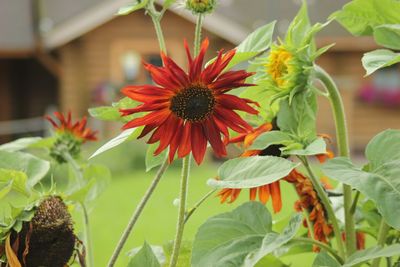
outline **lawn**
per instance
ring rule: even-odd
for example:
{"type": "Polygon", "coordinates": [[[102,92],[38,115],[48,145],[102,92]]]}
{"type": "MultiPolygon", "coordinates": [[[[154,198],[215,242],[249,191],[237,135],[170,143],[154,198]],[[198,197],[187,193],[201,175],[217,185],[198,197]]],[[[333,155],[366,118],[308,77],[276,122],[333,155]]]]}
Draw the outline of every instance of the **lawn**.
{"type": "MultiPolygon", "coordinates": [[[[95,266],[105,266],[112,252],[136,205],[150,183],[155,171],[145,173],[143,169],[136,169],[126,173],[115,175],[111,183],[104,193],[98,198],[90,216],[94,247],[95,266]]],[[[162,245],[174,238],[177,208],[173,203],[178,196],[180,171],[178,167],[171,167],[161,181],[130,237],[116,265],[118,267],[125,267],[128,261],[127,252],[135,247],[141,246],[145,240],[152,245],[162,245]]],[[[192,216],[185,229],[184,240],[193,240],[197,228],[209,217],[219,213],[230,211],[248,199],[248,193],[246,189],[234,204],[220,204],[218,199],[213,196],[208,199],[192,216]]],[[[189,186],[190,190],[188,202],[190,207],[211,189],[206,184],[207,179],[215,176],[218,164],[207,163],[199,167],[193,164],[189,186]]],[[[275,221],[289,216],[293,211],[293,204],[296,196],[293,189],[284,181],[282,191],[284,206],[282,212],[274,216],[275,221]]],[[[309,254],[284,257],[284,261],[298,267],[311,266],[309,254]]],[[[78,232],[81,226],[79,217],[76,217],[78,232]]],[[[267,209],[271,210],[269,204],[267,209]]]]}

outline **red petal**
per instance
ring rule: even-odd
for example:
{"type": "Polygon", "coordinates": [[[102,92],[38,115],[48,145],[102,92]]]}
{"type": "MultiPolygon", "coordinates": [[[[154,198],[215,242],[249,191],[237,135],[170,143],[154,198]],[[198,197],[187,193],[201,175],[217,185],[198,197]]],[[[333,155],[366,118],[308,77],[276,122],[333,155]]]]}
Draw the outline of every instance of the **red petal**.
{"type": "Polygon", "coordinates": [[[233,111],[220,106],[215,109],[215,114],[222,122],[235,131],[241,133],[247,133],[252,130],[252,127],[237,114],[233,111]]]}
{"type": "Polygon", "coordinates": [[[167,71],[169,71],[170,75],[175,78],[175,80],[179,83],[181,87],[186,87],[189,82],[189,78],[187,74],[170,58],[168,57],[162,52],[161,55],[164,65],[165,66],[167,71]]]}
{"type": "Polygon", "coordinates": [[[160,103],[155,102],[147,103],[140,105],[134,108],[126,109],[122,109],[118,110],[122,113],[122,116],[124,116],[140,112],[145,112],[158,110],[168,108],[169,106],[169,102],[164,101],[160,103]]]}
{"type": "Polygon", "coordinates": [[[225,108],[233,110],[239,110],[244,111],[251,114],[258,114],[258,111],[253,108],[249,105],[247,103],[245,100],[233,95],[225,94],[221,95],[220,94],[217,98],[218,103],[224,106],[225,108]]]}
{"type": "Polygon", "coordinates": [[[181,142],[178,149],[178,157],[182,158],[189,154],[191,150],[191,124],[189,123],[185,123],[185,124],[183,127],[183,131],[181,139],[181,142]]]}
{"type": "Polygon", "coordinates": [[[239,70],[241,71],[231,71],[224,73],[217,78],[213,83],[209,85],[209,87],[215,90],[219,90],[224,89],[224,91],[239,87],[250,86],[252,86],[252,84],[245,84],[244,82],[246,78],[250,77],[254,73],[249,73],[243,70],[239,70]]]}
{"type": "Polygon", "coordinates": [[[215,123],[218,128],[220,132],[222,132],[227,139],[229,139],[229,131],[226,125],[215,116],[213,116],[214,123],[215,123]]]}
{"type": "Polygon", "coordinates": [[[159,128],[162,133],[160,138],[160,142],[159,147],[155,150],[154,155],[158,155],[160,153],[169,145],[170,145],[172,137],[174,136],[175,130],[176,129],[180,119],[176,118],[174,114],[171,113],[165,122],[159,128]]]}
{"type": "Polygon", "coordinates": [[[150,72],[152,78],[155,83],[162,86],[163,87],[176,91],[180,86],[179,84],[174,78],[171,74],[162,67],[158,67],[150,64],[145,63],[144,67],[150,72]]]}
{"type": "Polygon", "coordinates": [[[270,191],[272,199],[272,205],[275,213],[277,213],[281,210],[282,206],[281,192],[280,187],[280,182],[279,181],[275,182],[274,182],[268,186],[270,186],[270,191]]]}
{"type": "Polygon", "coordinates": [[[186,39],[184,39],[184,45],[188,60],[189,64],[189,66],[191,66],[193,62],[193,61],[190,51],[188,44],[186,39]]]}
{"type": "Polygon", "coordinates": [[[201,125],[202,124],[194,123],[191,126],[191,145],[193,156],[198,165],[200,165],[204,158],[205,152],[206,152],[207,142],[203,132],[203,129],[201,125]]]}
{"type": "Polygon", "coordinates": [[[189,77],[191,82],[196,82],[199,80],[201,73],[203,63],[205,54],[207,49],[208,49],[209,43],[209,41],[207,37],[202,43],[201,46],[200,51],[198,55],[193,61],[190,65],[189,72],[189,77]]]}
{"type": "Polygon", "coordinates": [[[178,125],[175,130],[174,133],[175,133],[171,140],[169,151],[169,161],[171,164],[172,160],[173,162],[174,156],[179,146],[183,132],[183,120],[178,120],[178,125]]]}
{"type": "Polygon", "coordinates": [[[142,102],[152,102],[156,99],[165,100],[167,100],[174,94],[173,91],[166,89],[168,88],[163,88],[155,86],[148,85],[144,85],[142,86],[130,86],[124,87],[121,91],[123,94],[129,97],[134,100],[142,102]]]}
{"type": "Polygon", "coordinates": [[[136,127],[149,124],[160,124],[161,121],[165,120],[167,116],[172,112],[167,109],[163,109],[161,110],[155,111],[148,114],[142,117],[134,119],[127,123],[123,126],[123,129],[127,129],[136,127]]]}
{"type": "Polygon", "coordinates": [[[217,127],[212,120],[209,119],[203,122],[203,131],[210,144],[217,156],[222,157],[227,155],[225,146],[222,141],[221,138],[220,132],[217,127]]]}

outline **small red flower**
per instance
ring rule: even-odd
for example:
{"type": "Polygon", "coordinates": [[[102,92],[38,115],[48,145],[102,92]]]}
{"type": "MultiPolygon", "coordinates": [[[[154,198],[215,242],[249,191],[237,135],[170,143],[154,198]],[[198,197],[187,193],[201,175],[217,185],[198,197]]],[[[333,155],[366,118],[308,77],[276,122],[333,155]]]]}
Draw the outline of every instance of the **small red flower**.
{"type": "Polygon", "coordinates": [[[44,117],[50,122],[57,133],[66,133],[70,134],[79,140],[83,142],[90,141],[97,141],[97,136],[96,138],[97,131],[93,131],[89,128],[86,128],[87,118],[83,117],[79,122],[79,120],[73,123],[71,117],[71,112],[69,112],[66,118],[62,113],[58,112],[54,112],[54,116],[59,120],[59,124],[49,116],[44,117]]]}
{"type": "Polygon", "coordinates": [[[122,89],[122,93],[132,99],[144,103],[134,108],[120,110],[123,116],[141,112],[149,112],[145,115],[132,120],[124,125],[123,129],[145,126],[138,139],[153,132],[147,143],[160,143],[154,154],[159,154],[169,146],[169,161],[172,161],[176,152],[181,159],[191,152],[199,165],[204,157],[208,142],[218,157],[226,156],[226,149],[221,137],[221,134],[229,138],[228,128],[240,133],[245,133],[252,130],[251,126],[238,115],[234,110],[243,111],[254,115],[259,112],[248,104],[255,102],[226,93],[235,88],[251,86],[245,83],[245,79],[253,74],[243,70],[222,72],[235,55],[234,49],[224,54],[220,51],[215,61],[202,69],[205,54],[209,44],[207,38],[202,44],[198,57],[192,58],[186,41],[185,46],[189,63],[189,69],[187,73],[162,52],[161,55],[164,67],[159,67],[145,63],[145,67],[150,73],[156,85],[128,86],[122,89]]]}

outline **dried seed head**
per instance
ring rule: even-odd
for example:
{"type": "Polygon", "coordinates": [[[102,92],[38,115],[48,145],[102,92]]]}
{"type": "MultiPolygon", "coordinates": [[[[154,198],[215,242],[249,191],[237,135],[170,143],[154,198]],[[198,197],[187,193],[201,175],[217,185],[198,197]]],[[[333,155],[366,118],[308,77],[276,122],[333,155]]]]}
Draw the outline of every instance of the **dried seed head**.
{"type": "Polygon", "coordinates": [[[30,222],[24,223],[22,231],[19,234],[20,242],[22,245],[18,250],[18,257],[25,267],[35,267],[39,266],[50,267],[64,267],[72,256],[75,248],[76,238],[73,232],[73,226],[71,218],[66,206],[60,197],[56,196],[51,196],[42,201],[36,211],[34,216],[30,222]]]}

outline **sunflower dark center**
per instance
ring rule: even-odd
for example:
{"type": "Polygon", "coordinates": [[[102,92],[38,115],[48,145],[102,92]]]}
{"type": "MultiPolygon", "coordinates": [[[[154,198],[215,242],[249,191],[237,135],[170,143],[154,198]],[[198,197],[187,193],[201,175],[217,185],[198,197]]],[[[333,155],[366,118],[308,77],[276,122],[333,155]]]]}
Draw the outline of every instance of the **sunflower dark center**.
{"type": "Polygon", "coordinates": [[[180,92],[174,96],[171,100],[170,110],[175,113],[178,117],[193,122],[198,122],[203,120],[207,118],[212,112],[214,108],[215,104],[215,99],[213,95],[211,90],[207,88],[199,86],[194,86],[185,89],[180,92]]]}

